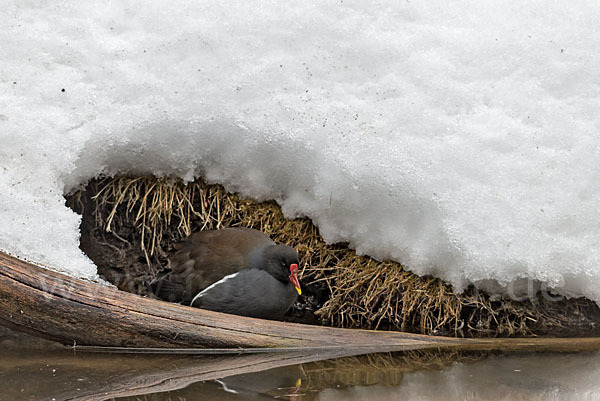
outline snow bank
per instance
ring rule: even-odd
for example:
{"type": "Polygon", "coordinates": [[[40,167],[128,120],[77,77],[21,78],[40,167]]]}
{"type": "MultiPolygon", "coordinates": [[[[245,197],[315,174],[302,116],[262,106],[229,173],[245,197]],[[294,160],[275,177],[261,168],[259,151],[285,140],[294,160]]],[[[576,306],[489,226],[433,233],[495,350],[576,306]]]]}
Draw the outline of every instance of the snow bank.
{"type": "Polygon", "coordinates": [[[398,260],[418,274],[433,274],[448,280],[459,290],[469,283],[506,285],[517,278],[529,278],[546,283],[567,295],[585,295],[600,302],[600,248],[599,243],[600,65],[600,9],[587,2],[452,2],[377,2],[231,2],[174,0],[167,3],[138,1],[6,2],[1,9],[0,57],[0,249],[67,270],[75,276],[95,278],[95,266],[78,250],[78,216],[64,206],[62,195],[97,175],[130,172],[178,175],[188,180],[200,175],[252,198],[278,200],[287,216],[307,215],[316,223],[327,241],[347,241],[361,253],[398,260]]]}

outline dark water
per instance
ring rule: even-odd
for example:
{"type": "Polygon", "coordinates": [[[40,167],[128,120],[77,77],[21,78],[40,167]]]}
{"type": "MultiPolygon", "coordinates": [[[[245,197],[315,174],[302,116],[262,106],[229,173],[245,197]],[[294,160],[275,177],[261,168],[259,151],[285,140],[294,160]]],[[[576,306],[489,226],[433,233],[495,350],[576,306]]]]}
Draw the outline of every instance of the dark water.
{"type": "Polygon", "coordinates": [[[326,355],[275,354],[225,356],[165,356],[84,353],[19,336],[10,338],[0,336],[0,400],[178,400],[319,400],[323,401],[354,400],[600,400],[600,353],[522,353],[500,354],[432,352],[377,354],[322,360],[326,355]]]}

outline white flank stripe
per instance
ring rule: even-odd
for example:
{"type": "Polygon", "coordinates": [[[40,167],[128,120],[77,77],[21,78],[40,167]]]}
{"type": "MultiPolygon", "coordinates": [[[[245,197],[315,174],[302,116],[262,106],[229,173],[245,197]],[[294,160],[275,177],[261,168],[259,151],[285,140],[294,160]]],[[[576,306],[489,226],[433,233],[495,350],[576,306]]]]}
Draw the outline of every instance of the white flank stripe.
{"type": "Polygon", "coordinates": [[[223,390],[230,393],[238,394],[238,392],[234,390],[228,388],[226,384],[222,381],[220,380],[216,380],[215,378],[215,382],[216,382],[222,385],[223,390]]]}
{"type": "Polygon", "coordinates": [[[208,291],[218,285],[228,280],[229,279],[233,278],[239,274],[237,273],[233,273],[235,274],[228,275],[224,277],[220,280],[212,284],[203,290],[194,297],[190,304],[192,306],[196,299],[202,296],[208,291]]]}

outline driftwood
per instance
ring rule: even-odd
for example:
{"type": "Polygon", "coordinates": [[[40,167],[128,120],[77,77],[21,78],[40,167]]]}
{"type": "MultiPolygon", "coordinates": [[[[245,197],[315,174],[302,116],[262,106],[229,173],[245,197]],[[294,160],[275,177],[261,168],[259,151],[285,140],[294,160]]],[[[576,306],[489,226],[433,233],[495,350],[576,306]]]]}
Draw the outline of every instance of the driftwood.
{"type": "Polygon", "coordinates": [[[112,351],[127,351],[132,348],[177,349],[194,349],[212,353],[216,349],[234,351],[261,351],[274,348],[284,351],[320,352],[341,349],[348,353],[359,353],[440,348],[483,349],[576,350],[600,349],[600,338],[564,339],[467,339],[431,336],[403,333],[332,328],[263,320],[213,312],[146,298],[90,282],[73,278],[20,260],[0,252],[0,324],[25,332],[69,345],[104,347],[124,347],[112,351]]]}

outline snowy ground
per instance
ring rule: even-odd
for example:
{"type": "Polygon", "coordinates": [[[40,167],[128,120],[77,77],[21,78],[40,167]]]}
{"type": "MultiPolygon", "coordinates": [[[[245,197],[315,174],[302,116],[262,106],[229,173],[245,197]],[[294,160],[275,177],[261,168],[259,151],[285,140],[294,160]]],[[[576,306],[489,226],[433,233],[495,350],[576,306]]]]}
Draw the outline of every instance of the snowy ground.
{"type": "Polygon", "coordinates": [[[505,285],[521,277],[547,283],[566,295],[584,295],[600,302],[600,208],[600,112],[600,9],[588,2],[408,2],[339,1],[335,2],[193,1],[75,1],[55,2],[8,0],[0,8],[0,248],[83,277],[96,277],[95,266],[78,250],[79,216],[65,207],[63,195],[99,174],[134,173],[172,174],[190,180],[199,175],[253,198],[278,200],[287,216],[310,216],[328,241],[347,241],[361,253],[398,260],[417,273],[439,275],[460,289],[470,282],[505,285]]]}

